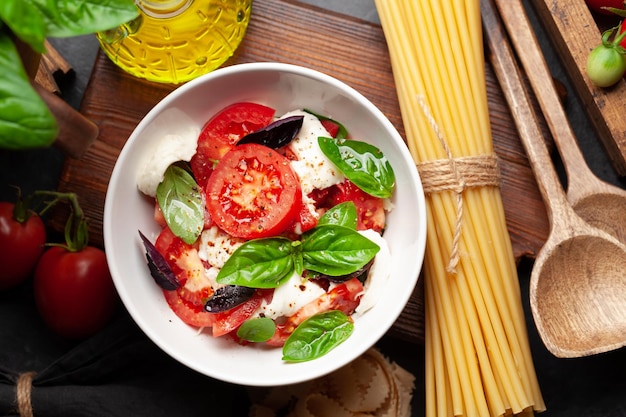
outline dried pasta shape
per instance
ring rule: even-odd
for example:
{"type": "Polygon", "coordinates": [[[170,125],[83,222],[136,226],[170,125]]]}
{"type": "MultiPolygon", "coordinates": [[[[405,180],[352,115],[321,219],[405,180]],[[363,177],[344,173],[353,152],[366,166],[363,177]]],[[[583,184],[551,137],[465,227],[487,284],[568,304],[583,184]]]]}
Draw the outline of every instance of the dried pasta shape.
{"type": "Polygon", "coordinates": [[[373,347],[351,363],[326,376],[307,382],[293,385],[260,389],[250,388],[250,397],[254,405],[250,409],[249,417],[273,417],[277,416],[304,417],[411,417],[411,403],[415,377],[409,372],[386,358],[373,347]]]}

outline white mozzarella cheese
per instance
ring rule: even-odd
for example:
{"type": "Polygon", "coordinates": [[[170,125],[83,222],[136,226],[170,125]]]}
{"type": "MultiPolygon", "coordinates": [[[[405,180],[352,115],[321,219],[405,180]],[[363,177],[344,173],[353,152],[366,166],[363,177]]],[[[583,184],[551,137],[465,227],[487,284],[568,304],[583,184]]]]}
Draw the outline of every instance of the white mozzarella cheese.
{"type": "Polygon", "coordinates": [[[229,235],[216,226],[212,226],[201,233],[200,240],[199,253],[201,259],[210,265],[216,268],[221,269],[225,263],[236,249],[243,244],[244,240],[233,237],[229,235]]]}
{"type": "Polygon", "coordinates": [[[370,229],[358,232],[377,244],[380,248],[371,267],[366,281],[364,285],[364,293],[355,312],[356,315],[363,314],[374,306],[378,300],[379,296],[383,291],[391,275],[391,256],[389,247],[386,241],[380,234],[370,229]]]}
{"type": "Polygon", "coordinates": [[[303,124],[297,136],[292,140],[288,146],[298,159],[297,161],[292,161],[291,165],[300,178],[302,190],[305,196],[315,189],[323,189],[344,181],[345,177],[323,153],[318,144],[318,137],[322,136],[327,137],[331,136],[315,116],[300,110],[297,110],[286,114],[281,117],[287,117],[297,115],[304,115],[303,124]]]}
{"type": "Polygon", "coordinates": [[[315,283],[305,279],[295,273],[284,283],[275,289],[272,300],[269,304],[264,301],[255,314],[257,316],[262,316],[274,319],[285,316],[286,317],[292,315],[302,307],[312,301],[324,294],[325,290],[315,283]]]}

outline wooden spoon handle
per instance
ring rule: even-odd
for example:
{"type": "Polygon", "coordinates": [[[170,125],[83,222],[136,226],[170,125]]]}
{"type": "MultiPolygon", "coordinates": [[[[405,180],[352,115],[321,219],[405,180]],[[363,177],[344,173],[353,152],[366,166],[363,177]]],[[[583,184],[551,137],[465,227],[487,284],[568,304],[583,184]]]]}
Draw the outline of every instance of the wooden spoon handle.
{"type": "Polygon", "coordinates": [[[524,84],[508,40],[502,28],[493,0],[481,0],[481,12],[488,55],[496,76],[501,86],[519,132],[521,140],[538,183],[538,187],[545,203],[549,220],[552,225],[555,219],[563,219],[574,213],[569,204],[553,164],[547,147],[542,137],[542,131],[524,84]]]}
{"type": "MultiPolygon", "coordinates": [[[[512,43],[536,95],[565,166],[570,183],[589,177],[595,178],[589,168],[579,147],[553,81],[549,68],[521,0],[495,0],[498,9],[512,43]]],[[[585,184],[576,184],[577,187],[585,184]]]]}

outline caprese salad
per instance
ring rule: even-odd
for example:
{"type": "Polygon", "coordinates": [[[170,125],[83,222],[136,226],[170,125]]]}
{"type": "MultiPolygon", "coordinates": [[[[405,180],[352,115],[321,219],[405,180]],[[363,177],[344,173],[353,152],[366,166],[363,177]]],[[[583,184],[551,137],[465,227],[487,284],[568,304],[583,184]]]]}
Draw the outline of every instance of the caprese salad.
{"type": "Polygon", "coordinates": [[[348,338],[353,330],[353,315],[362,314],[374,304],[379,289],[389,277],[389,249],[382,235],[395,183],[394,171],[384,154],[373,145],[350,137],[346,129],[340,122],[306,109],[295,110],[278,117],[273,107],[251,102],[239,102],[226,107],[208,120],[199,133],[186,139],[163,137],[175,145],[161,144],[138,175],[138,189],[155,199],[154,218],[162,230],[153,242],[140,231],[151,275],[162,288],[165,300],[176,315],[188,325],[209,330],[214,337],[229,336],[241,344],[262,343],[283,348],[283,361],[295,362],[310,360],[323,355],[348,338]]]}

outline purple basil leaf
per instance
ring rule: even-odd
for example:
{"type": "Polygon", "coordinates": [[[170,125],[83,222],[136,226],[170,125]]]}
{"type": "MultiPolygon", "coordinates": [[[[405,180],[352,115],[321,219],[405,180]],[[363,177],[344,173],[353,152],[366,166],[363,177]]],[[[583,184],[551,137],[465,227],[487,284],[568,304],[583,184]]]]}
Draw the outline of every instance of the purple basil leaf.
{"type": "Polygon", "coordinates": [[[256,131],[250,133],[239,140],[236,144],[255,143],[269,147],[273,149],[277,149],[288,144],[297,134],[302,126],[304,116],[290,116],[276,121],[256,131]]]}
{"type": "Polygon", "coordinates": [[[215,291],[211,298],[209,298],[205,305],[205,310],[212,313],[219,313],[233,308],[243,303],[252,297],[255,292],[255,288],[233,285],[229,285],[219,288],[215,291]]]}
{"type": "Polygon", "coordinates": [[[139,234],[146,250],[146,256],[151,275],[159,286],[165,290],[172,291],[180,287],[181,285],[174,273],[173,273],[166,260],[158,251],[154,245],[139,230],[139,234]]]}
{"type": "Polygon", "coordinates": [[[353,273],[339,276],[334,276],[318,273],[312,276],[312,279],[320,279],[324,278],[332,282],[336,283],[340,283],[345,282],[353,278],[358,278],[363,284],[367,278],[372,265],[373,266],[374,258],[371,260],[361,268],[353,273]]]}

